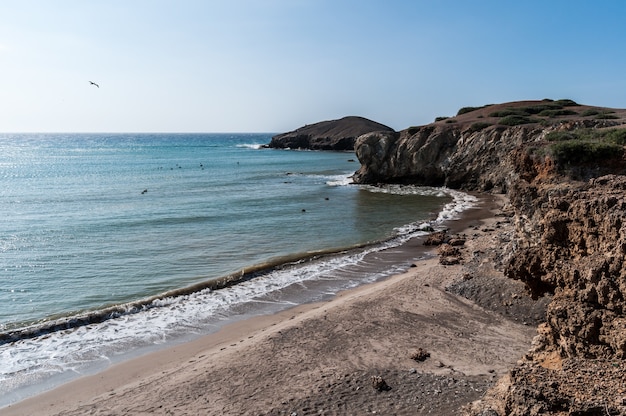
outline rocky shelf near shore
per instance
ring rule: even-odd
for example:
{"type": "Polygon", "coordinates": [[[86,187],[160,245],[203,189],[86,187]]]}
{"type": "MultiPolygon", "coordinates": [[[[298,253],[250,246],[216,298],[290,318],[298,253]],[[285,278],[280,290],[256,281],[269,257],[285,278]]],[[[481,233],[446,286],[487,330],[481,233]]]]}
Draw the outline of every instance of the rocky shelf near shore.
{"type": "Polygon", "coordinates": [[[465,407],[465,415],[626,415],[626,110],[580,105],[570,100],[541,100],[464,108],[454,117],[440,117],[433,123],[400,131],[373,132],[360,136],[355,142],[355,152],[362,166],[353,177],[358,184],[403,183],[442,186],[464,190],[506,194],[515,231],[512,240],[500,248],[501,269],[508,277],[523,282],[534,299],[550,298],[544,322],[539,325],[531,350],[480,400],[465,407]]]}

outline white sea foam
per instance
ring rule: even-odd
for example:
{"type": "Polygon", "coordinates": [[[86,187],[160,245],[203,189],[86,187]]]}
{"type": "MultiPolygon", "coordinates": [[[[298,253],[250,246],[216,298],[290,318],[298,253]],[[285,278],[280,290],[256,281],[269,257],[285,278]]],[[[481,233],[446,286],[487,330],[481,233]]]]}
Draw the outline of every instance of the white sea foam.
{"type": "Polygon", "coordinates": [[[446,221],[458,219],[464,211],[473,207],[478,200],[475,196],[447,188],[432,188],[426,187],[393,185],[377,190],[375,186],[367,189],[376,192],[385,192],[401,194],[413,194],[427,196],[448,196],[452,198],[452,201],[445,205],[438,214],[437,218],[431,221],[410,223],[396,229],[401,239],[407,240],[416,236],[424,234],[431,230],[440,228],[446,221]]]}
{"type": "Polygon", "coordinates": [[[434,222],[438,224],[448,220],[456,219],[464,211],[472,207],[476,204],[477,200],[475,196],[451,189],[443,187],[431,187],[404,185],[387,185],[382,187],[368,186],[362,186],[370,192],[377,192],[401,195],[414,195],[444,197],[447,196],[452,198],[452,201],[445,205],[440,212],[437,218],[434,222]]]}
{"type": "Polygon", "coordinates": [[[250,144],[237,144],[236,147],[241,148],[245,148],[257,150],[262,148],[266,145],[262,144],[252,143],[250,144]]]}
{"type": "Polygon", "coordinates": [[[353,183],[352,174],[350,173],[345,173],[347,174],[338,175],[334,175],[326,177],[326,184],[329,186],[345,186],[350,185],[353,183]]]}
{"type": "MultiPolygon", "coordinates": [[[[188,340],[192,336],[210,333],[235,314],[234,309],[243,305],[261,301],[268,294],[282,290],[291,285],[332,277],[333,273],[358,262],[369,252],[382,250],[394,244],[389,243],[353,253],[334,256],[320,260],[289,265],[267,274],[224,289],[214,291],[207,289],[187,295],[156,300],[150,305],[135,313],[124,314],[104,322],[55,332],[41,337],[24,339],[11,343],[0,345],[0,360],[3,364],[0,370],[0,407],[21,399],[25,395],[39,392],[33,386],[38,384],[41,389],[46,388],[46,380],[55,379],[63,380],[95,371],[111,363],[158,345],[177,340],[188,340]]],[[[355,281],[345,281],[326,294],[380,278],[379,272],[355,281]]],[[[270,306],[269,311],[274,312],[294,304],[287,300],[265,300],[270,306]]]]}
{"type": "Polygon", "coordinates": [[[451,195],[451,190],[444,188],[422,186],[391,184],[380,186],[360,185],[361,188],[370,192],[400,195],[413,195],[430,196],[443,197],[451,195]]]}
{"type": "Polygon", "coordinates": [[[445,221],[457,219],[459,218],[462,212],[475,206],[478,200],[475,196],[454,190],[445,188],[444,192],[453,198],[453,201],[445,205],[438,215],[436,222],[440,224],[445,221]]]}

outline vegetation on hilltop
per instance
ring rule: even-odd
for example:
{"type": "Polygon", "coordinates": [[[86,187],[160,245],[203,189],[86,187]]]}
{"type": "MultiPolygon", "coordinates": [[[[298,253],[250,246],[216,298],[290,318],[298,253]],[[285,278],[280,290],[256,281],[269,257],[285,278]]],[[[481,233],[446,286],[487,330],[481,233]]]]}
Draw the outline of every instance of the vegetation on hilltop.
{"type": "Polygon", "coordinates": [[[546,118],[553,118],[563,116],[578,115],[578,112],[564,107],[571,107],[580,105],[572,100],[565,99],[555,101],[543,100],[541,104],[516,107],[508,107],[504,109],[490,113],[489,117],[501,118],[498,123],[503,125],[510,126],[534,123],[541,123],[546,118]]]}
{"type": "Polygon", "coordinates": [[[486,105],[485,105],[477,107],[464,107],[458,110],[457,115],[457,116],[471,112],[488,107],[492,105],[493,104],[488,104],[486,105]]]}
{"type": "Polygon", "coordinates": [[[546,140],[551,143],[549,147],[549,151],[557,163],[563,166],[592,163],[622,157],[624,153],[624,146],[626,143],[626,129],[610,129],[606,130],[590,129],[578,129],[569,131],[557,131],[551,132],[546,135],[546,140]]]}
{"type": "Polygon", "coordinates": [[[617,165],[626,164],[626,123],[611,120],[626,120],[626,110],[615,109],[582,105],[570,99],[557,100],[546,99],[521,101],[498,104],[491,104],[475,107],[464,107],[458,110],[457,116],[449,117],[441,116],[436,118],[433,125],[415,126],[407,128],[410,137],[419,133],[422,138],[429,136],[437,125],[438,135],[447,134],[443,124],[459,123],[458,129],[465,134],[473,134],[484,131],[486,135],[499,134],[511,126],[530,125],[530,130],[539,135],[542,128],[556,130],[544,136],[545,140],[527,142],[526,150],[532,158],[549,158],[559,172],[578,178],[589,177],[592,168],[596,172],[612,171],[617,165]]]}
{"type": "MultiPolygon", "coordinates": [[[[460,108],[455,116],[451,117],[443,116],[436,117],[435,122],[445,121],[447,123],[457,122],[456,117],[473,113],[475,118],[495,118],[499,120],[489,123],[505,126],[512,126],[537,123],[545,126],[552,125],[556,121],[562,121],[571,116],[573,118],[588,117],[599,120],[619,119],[615,112],[608,109],[598,108],[586,108],[576,109],[576,107],[586,107],[570,99],[562,99],[556,100],[544,99],[540,101],[523,101],[504,104],[489,104],[481,106],[469,106],[460,108]],[[493,111],[484,110],[493,107],[493,111]]],[[[472,116],[466,116],[459,120],[466,120],[472,116]]]]}

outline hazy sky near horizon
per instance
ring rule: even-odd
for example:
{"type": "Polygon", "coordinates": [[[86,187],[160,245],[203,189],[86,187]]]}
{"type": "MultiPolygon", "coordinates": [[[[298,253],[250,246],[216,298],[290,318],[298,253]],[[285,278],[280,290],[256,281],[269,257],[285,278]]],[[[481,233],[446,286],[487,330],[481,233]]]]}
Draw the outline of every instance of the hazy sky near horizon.
{"type": "Polygon", "coordinates": [[[307,124],[354,115],[366,117],[398,130],[431,122],[438,116],[453,116],[460,107],[527,99],[570,98],[584,104],[626,108],[626,1],[535,0],[519,1],[497,0],[177,0],[0,0],[0,132],[285,132],[307,124]]]}

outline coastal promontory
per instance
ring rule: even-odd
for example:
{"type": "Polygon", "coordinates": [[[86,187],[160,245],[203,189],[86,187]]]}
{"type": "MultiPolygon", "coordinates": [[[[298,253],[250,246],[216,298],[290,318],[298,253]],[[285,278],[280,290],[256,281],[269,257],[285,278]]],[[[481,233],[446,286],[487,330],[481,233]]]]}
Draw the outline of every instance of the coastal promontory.
{"type": "MultiPolygon", "coordinates": [[[[549,299],[545,317],[527,354],[478,401],[465,408],[465,415],[526,415],[625,415],[626,408],[626,110],[583,105],[570,100],[550,100],[546,99],[462,108],[454,117],[440,117],[433,123],[396,132],[369,133],[358,138],[354,148],[362,167],[353,175],[356,183],[401,183],[442,186],[464,190],[504,194],[508,202],[501,215],[514,225],[513,235],[503,235],[494,255],[504,276],[523,283],[533,299],[549,299]]],[[[495,297],[492,303],[508,305],[511,300],[495,297]]]]}
{"type": "Polygon", "coordinates": [[[358,137],[355,148],[361,167],[354,177],[356,183],[404,183],[441,186],[460,189],[486,191],[494,190],[504,192],[515,179],[513,173],[523,160],[533,163],[547,163],[559,168],[559,173],[567,173],[569,178],[584,179],[609,173],[625,173],[623,165],[614,163],[620,158],[622,142],[617,143],[610,137],[603,137],[604,131],[622,126],[626,119],[626,110],[580,105],[570,100],[517,101],[516,102],[461,108],[455,117],[438,117],[436,121],[426,125],[410,127],[398,132],[375,132],[358,137]]]}
{"type": "Polygon", "coordinates": [[[374,132],[395,132],[392,128],[368,119],[362,117],[352,116],[348,116],[343,118],[335,120],[324,121],[301,127],[293,131],[276,135],[272,137],[268,147],[273,148],[286,149],[332,150],[341,151],[350,151],[354,149],[354,144],[357,138],[364,134],[374,132]]]}

